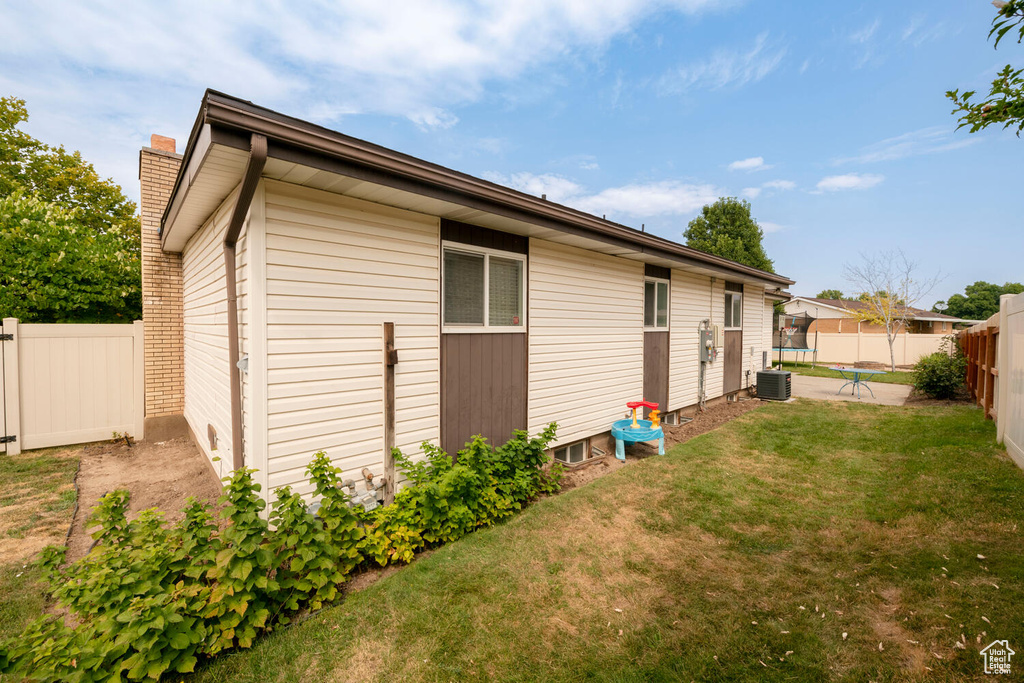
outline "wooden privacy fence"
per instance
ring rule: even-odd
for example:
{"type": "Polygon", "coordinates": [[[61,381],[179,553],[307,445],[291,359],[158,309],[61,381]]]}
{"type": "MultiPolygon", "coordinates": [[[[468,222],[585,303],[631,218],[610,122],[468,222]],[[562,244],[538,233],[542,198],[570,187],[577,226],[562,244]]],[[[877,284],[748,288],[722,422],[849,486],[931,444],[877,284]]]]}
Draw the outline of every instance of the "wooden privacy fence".
{"type": "Polygon", "coordinates": [[[0,365],[0,453],[17,454],[22,450],[66,445],[108,439],[116,432],[142,439],[144,420],[144,380],[143,323],[125,324],[20,324],[16,318],[3,319],[0,346],[2,358],[0,365]]]}
{"type": "Polygon", "coordinates": [[[995,420],[998,441],[1005,444],[1009,454],[1020,467],[1024,468],[1024,294],[1001,296],[999,313],[961,333],[959,341],[968,361],[967,384],[973,397],[984,410],[986,416],[995,420]]]}
{"type": "Polygon", "coordinates": [[[995,419],[995,389],[998,376],[998,368],[996,364],[997,348],[999,333],[998,314],[983,323],[973,326],[961,334],[960,343],[967,360],[966,383],[972,397],[983,410],[986,418],[995,419]]]}

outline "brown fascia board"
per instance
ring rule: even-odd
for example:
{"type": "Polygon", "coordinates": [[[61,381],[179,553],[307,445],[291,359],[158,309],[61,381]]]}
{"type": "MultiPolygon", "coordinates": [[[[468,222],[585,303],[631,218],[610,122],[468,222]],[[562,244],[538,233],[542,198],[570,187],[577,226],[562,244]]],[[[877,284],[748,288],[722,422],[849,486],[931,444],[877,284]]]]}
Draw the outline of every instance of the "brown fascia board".
{"type": "MultiPolygon", "coordinates": [[[[208,90],[185,152],[184,169],[193,150],[195,138],[205,122],[212,125],[214,142],[243,148],[252,132],[268,137],[270,156],[443,200],[564,232],[580,235],[668,260],[753,278],[779,286],[795,284],[791,279],[708,254],[656,236],[428,162],[297,119],[212,90],[208,90]]],[[[180,173],[171,198],[177,194],[182,177],[180,173]]]]}

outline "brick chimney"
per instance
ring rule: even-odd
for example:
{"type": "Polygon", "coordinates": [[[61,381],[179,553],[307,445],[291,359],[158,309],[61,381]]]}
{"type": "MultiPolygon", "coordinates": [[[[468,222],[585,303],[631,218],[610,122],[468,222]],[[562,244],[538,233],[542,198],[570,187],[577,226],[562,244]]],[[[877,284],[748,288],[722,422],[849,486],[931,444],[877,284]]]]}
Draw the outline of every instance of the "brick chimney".
{"type": "Polygon", "coordinates": [[[184,399],[182,268],[180,254],[166,253],[161,249],[159,232],[161,219],[170,197],[182,158],[176,151],[175,139],[153,134],[150,147],[142,148],[139,161],[142,267],[142,298],[144,323],[146,440],[159,441],[187,434],[187,426],[183,417],[184,399]]]}

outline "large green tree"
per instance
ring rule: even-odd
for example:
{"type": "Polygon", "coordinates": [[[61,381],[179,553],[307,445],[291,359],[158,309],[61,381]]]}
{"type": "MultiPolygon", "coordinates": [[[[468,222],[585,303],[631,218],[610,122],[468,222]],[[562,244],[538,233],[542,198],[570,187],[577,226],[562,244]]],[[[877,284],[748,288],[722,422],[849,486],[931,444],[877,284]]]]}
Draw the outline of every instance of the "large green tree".
{"type": "MultiPolygon", "coordinates": [[[[1018,138],[1024,127],[1024,68],[1016,68],[1008,64],[998,74],[992,84],[987,98],[979,101],[972,100],[976,91],[966,91],[962,93],[957,90],[948,91],[947,96],[956,106],[952,113],[959,116],[959,128],[969,126],[971,134],[993,124],[1000,124],[1005,128],[1015,128],[1018,138]]],[[[998,10],[988,37],[993,38],[995,48],[1006,34],[1016,30],[1018,35],[1018,45],[1024,40],[1024,0],[996,0],[993,4],[998,10]]]]}
{"type": "Polygon", "coordinates": [[[733,260],[765,271],[774,272],[773,263],[767,256],[762,245],[763,231],[751,215],[751,210],[749,202],[731,197],[725,197],[703,207],[700,215],[692,220],[684,234],[688,246],[704,252],[733,260]]]}
{"type": "Polygon", "coordinates": [[[956,317],[971,320],[985,320],[999,311],[999,299],[1002,294],[1018,294],[1024,292],[1024,284],[1018,283],[1006,283],[1001,286],[983,281],[978,281],[970,285],[966,286],[964,294],[954,294],[945,302],[937,302],[932,310],[956,317]]]}
{"type": "Polygon", "coordinates": [[[841,300],[845,298],[843,292],[837,289],[825,289],[818,293],[816,298],[841,300]]]}
{"type": "Polygon", "coordinates": [[[24,101],[13,97],[0,98],[0,317],[15,316],[26,322],[127,322],[141,317],[140,228],[135,206],[112,180],[100,178],[93,166],[82,158],[80,153],[46,145],[19,128],[29,117],[24,101]]]}

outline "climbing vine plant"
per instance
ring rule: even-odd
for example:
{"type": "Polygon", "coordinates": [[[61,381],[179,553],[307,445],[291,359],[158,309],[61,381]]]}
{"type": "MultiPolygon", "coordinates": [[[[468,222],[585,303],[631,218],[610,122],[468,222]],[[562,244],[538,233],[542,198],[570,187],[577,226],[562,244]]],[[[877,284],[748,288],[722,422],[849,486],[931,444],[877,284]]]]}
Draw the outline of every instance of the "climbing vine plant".
{"type": "Polygon", "coordinates": [[[287,624],[304,610],[315,610],[338,599],[340,586],[359,565],[410,562],[418,550],[447,543],[510,516],[540,494],[557,492],[562,469],[545,455],[557,425],[551,424],[534,438],[519,430],[510,441],[496,450],[477,436],[454,460],[438,448],[424,443],[425,460],[414,461],[395,449],[396,462],[408,480],[393,504],[369,510],[351,504],[342,487],[341,472],[322,451],[315,454],[307,470],[319,506],[315,513],[289,486],[278,489],[268,515],[252,470],[240,467],[226,480],[220,503],[220,526],[210,506],[190,498],[180,522],[168,527],[158,510],[146,510],[130,521],[128,492],[118,490],[103,496],[88,519],[96,544],[87,556],[63,568],[65,548],[48,547],[40,561],[54,600],[71,618],[47,615],[30,624],[21,635],[0,647],[0,672],[24,680],[111,681],[159,679],[166,674],[192,672],[201,660],[233,648],[249,648],[258,636],[287,624]]]}

